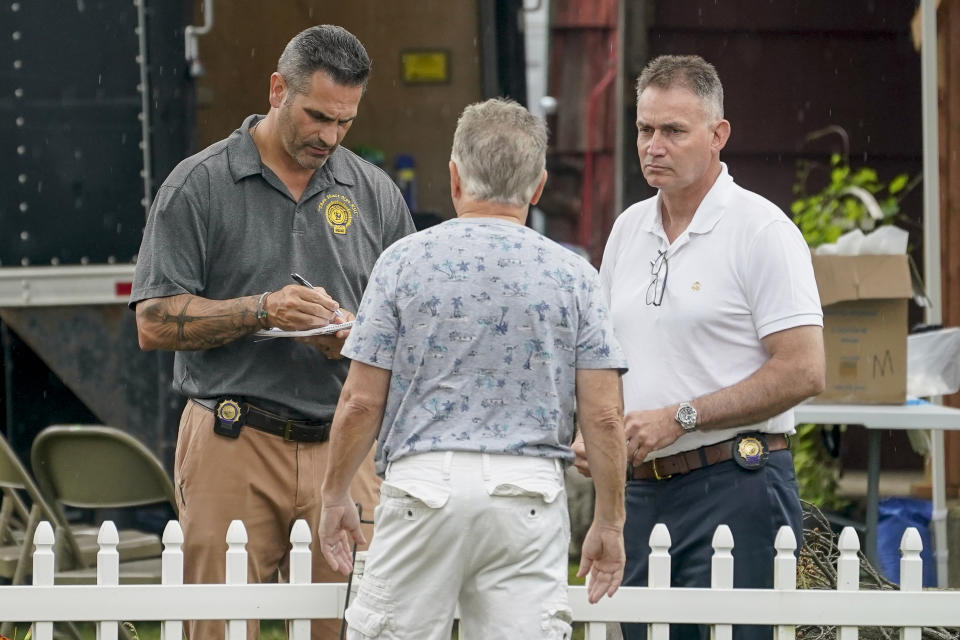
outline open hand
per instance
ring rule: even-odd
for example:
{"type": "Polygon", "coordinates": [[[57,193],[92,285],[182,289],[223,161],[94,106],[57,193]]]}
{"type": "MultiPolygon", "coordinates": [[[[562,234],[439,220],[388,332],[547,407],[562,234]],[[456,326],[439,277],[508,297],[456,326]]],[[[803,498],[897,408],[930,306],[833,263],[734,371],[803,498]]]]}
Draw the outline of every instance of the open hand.
{"type": "Polygon", "coordinates": [[[331,501],[324,499],[318,533],[321,554],[331,569],[348,576],[353,570],[351,547],[353,543],[366,546],[367,542],[362,532],[359,514],[355,504],[347,495],[340,499],[331,501]]]}
{"type": "Polygon", "coordinates": [[[590,576],[587,585],[588,600],[592,604],[597,602],[606,594],[609,598],[617,591],[622,581],[625,562],[625,552],[621,527],[601,526],[595,522],[591,526],[582,545],[581,562],[577,577],[590,576]]]}

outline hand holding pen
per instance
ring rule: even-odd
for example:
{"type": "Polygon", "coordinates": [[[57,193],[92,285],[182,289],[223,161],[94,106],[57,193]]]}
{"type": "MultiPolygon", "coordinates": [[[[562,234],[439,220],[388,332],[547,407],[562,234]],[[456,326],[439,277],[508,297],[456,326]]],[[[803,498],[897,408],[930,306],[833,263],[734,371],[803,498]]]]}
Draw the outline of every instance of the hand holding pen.
{"type": "MultiPolygon", "coordinates": [[[[309,281],[307,281],[304,277],[297,273],[291,273],[290,275],[293,280],[299,284],[310,289],[316,289],[309,281]]],[[[345,316],[339,307],[334,311],[334,315],[343,320],[345,319],[345,316]]]]}
{"type": "MultiPolygon", "coordinates": [[[[344,341],[349,333],[349,328],[338,330],[334,335],[304,337],[297,339],[313,346],[319,350],[323,355],[329,359],[337,360],[342,357],[340,353],[344,341]]],[[[314,286],[302,276],[297,273],[291,273],[291,278],[302,286],[314,290],[314,286]]],[[[334,315],[339,318],[341,322],[352,320],[352,316],[348,318],[339,307],[334,310],[334,315]]]]}
{"type": "MultiPolygon", "coordinates": [[[[292,274],[295,282],[274,291],[269,291],[261,295],[262,306],[266,319],[266,323],[261,322],[261,328],[266,324],[270,327],[290,331],[308,330],[352,320],[351,314],[339,308],[339,303],[335,300],[321,287],[314,287],[299,275],[292,274]]],[[[260,303],[258,303],[258,314],[260,311],[260,303]]]]}

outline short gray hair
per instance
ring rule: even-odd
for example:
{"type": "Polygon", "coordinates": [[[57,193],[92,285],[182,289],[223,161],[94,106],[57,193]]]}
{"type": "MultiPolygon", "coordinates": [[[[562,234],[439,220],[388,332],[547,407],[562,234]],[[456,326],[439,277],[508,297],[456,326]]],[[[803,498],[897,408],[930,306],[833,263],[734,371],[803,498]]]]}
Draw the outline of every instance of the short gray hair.
{"type": "Polygon", "coordinates": [[[307,91],[314,73],[322,71],[328,74],[337,84],[350,87],[365,86],[371,71],[371,61],[364,47],[356,37],[347,30],[335,25],[318,25],[307,29],[295,36],[286,46],[278,61],[277,69],[292,90],[290,100],[294,94],[302,94],[307,91]]]}
{"type": "Polygon", "coordinates": [[[637,80],[636,93],[638,101],[641,94],[647,87],[652,86],[662,89],[667,89],[678,86],[688,89],[700,98],[706,115],[712,120],[719,120],[723,118],[723,87],[714,66],[699,56],[695,55],[663,55],[652,60],[644,69],[637,80]]]}
{"type": "Polygon", "coordinates": [[[518,206],[529,204],[539,183],[546,164],[547,132],[545,123],[516,102],[508,99],[496,98],[473,104],[465,108],[458,121],[450,159],[456,163],[463,188],[469,196],[479,201],[488,201],[518,206]]]}

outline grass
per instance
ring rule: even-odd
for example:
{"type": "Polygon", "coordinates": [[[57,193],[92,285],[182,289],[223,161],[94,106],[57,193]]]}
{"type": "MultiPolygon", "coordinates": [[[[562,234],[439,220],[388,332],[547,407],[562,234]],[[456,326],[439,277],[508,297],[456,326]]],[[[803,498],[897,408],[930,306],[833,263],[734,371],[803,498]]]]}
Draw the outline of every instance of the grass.
{"type": "Polygon", "coordinates": [[[575,562],[571,562],[568,566],[568,584],[573,585],[583,586],[585,583],[585,578],[581,578],[577,577],[577,572],[579,568],[579,563],[575,562]]]}

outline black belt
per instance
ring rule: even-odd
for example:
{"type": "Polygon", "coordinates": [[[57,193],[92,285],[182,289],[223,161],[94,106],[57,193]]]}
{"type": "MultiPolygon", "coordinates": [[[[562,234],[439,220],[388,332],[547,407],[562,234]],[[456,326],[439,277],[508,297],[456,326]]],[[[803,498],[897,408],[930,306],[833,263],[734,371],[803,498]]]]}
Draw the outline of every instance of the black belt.
{"type": "MultiPolygon", "coordinates": [[[[263,432],[279,436],[287,441],[306,442],[325,442],[330,438],[331,420],[294,420],[261,409],[245,401],[227,397],[217,398],[214,409],[214,431],[218,434],[234,438],[238,437],[242,426],[248,426],[263,432]]],[[[209,409],[203,402],[197,403],[209,409]]]]}

